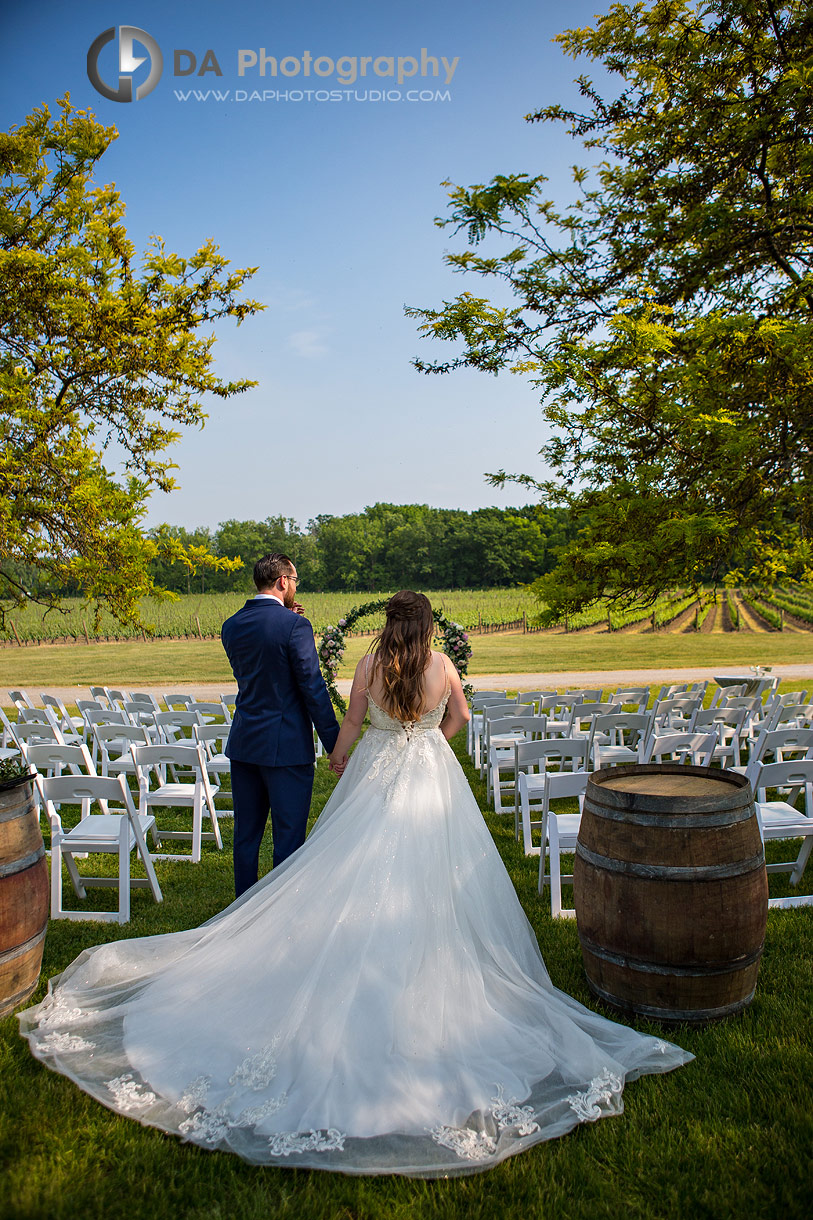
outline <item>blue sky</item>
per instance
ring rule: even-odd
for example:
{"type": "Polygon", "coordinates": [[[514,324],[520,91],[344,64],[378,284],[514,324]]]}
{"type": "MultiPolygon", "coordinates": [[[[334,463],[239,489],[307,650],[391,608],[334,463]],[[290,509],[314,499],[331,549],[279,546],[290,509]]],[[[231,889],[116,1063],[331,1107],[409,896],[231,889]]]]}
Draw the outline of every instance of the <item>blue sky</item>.
{"type": "MultiPolygon", "coordinates": [[[[522,378],[465,372],[424,378],[409,365],[412,357],[449,359],[452,346],[421,340],[403,305],[434,306],[464,290],[486,296],[483,282],[451,273],[443,264],[443,252],[465,244],[432,223],[446,208],[445,178],[461,185],[487,181],[498,172],[547,173],[552,197],[563,201],[571,192],[570,166],[585,156],[561,130],[524,123],[524,114],[555,101],[576,103],[575,76],[590,65],[574,64],[551,39],[565,27],[591,24],[600,0],[504,0],[500,3],[413,0],[408,6],[366,2],[282,4],[257,0],[85,0],[79,5],[47,0],[31,5],[4,0],[0,113],[3,129],[65,93],[121,133],[99,166],[98,182],[115,182],[126,204],[128,233],[140,252],[155,232],[183,256],[211,237],[235,266],[258,266],[248,291],[268,307],[238,328],[226,323],[217,331],[216,370],[220,376],[255,378],[258,388],[226,401],[212,399],[205,429],[187,432],[174,450],[179,491],[153,497],[147,524],[165,521],[189,527],[280,514],[305,522],[319,513],[343,514],[382,500],[466,508],[523,502],[522,490],[492,490],[482,476],[494,468],[542,473],[537,453],[544,436],[538,397],[522,378]],[[125,24],[151,33],[164,54],[163,76],[150,95],[130,104],[105,99],[88,82],[87,49],[104,29],[125,24]],[[417,72],[402,83],[374,72],[376,57],[392,57],[417,72]],[[277,77],[249,65],[238,75],[239,50],[261,55],[277,59],[277,77]],[[346,80],[364,55],[374,60],[353,85],[324,74],[341,62],[346,80]],[[192,75],[174,76],[174,50],[191,51],[198,64],[192,75]],[[222,74],[199,73],[207,50],[212,50],[222,74]],[[195,100],[193,90],[219,90],[227,100],[195,100]],[[440,93],[440,99],[407,101],[409,89],[440,93]],[[334,102],[316,100],[316,90],[352,93],[334,102]],[[430,59],[421,77],[421,51],[438,60],[437,79],[430,59]]],[[[109,44],[98,59],[102,79],[116,86],[117,43],[109,44]]],[[[147,63],[134,73],[136,84],[147,76],[147,63]]]]}

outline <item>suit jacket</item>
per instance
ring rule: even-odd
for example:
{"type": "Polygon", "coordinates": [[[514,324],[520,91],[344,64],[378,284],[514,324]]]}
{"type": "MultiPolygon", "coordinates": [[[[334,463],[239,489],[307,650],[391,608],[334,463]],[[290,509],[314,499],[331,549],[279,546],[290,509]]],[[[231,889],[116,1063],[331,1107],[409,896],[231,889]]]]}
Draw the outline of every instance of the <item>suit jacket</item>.
{"type": "Polygon", "coordinates": [[[285,607],[275,597],[248,600],[245,606],[223,624],[221,638],[238,685],[235,713],[225,752],[232,760],[269,766],[305,765],[314,761],[313,726],[328,752],[332,750],[340,730],[319,666],[311,624],[304,617],[285,607]]]}

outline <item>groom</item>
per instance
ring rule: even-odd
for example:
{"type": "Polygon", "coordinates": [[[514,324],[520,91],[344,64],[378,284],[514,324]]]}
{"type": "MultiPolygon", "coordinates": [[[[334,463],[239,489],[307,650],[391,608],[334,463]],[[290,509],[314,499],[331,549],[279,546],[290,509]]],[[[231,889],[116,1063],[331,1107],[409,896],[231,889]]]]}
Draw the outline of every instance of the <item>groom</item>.
{"type": "Polygon", "coordinates": [[[294,563],[284,554],[272,553],[257,560],[253,575],[258,594],[222,625],[221,638],[238,685],[235,714],[225,751],[231,762],[231,777],[235,818],[233,853],[237,898],[258,880],[259,851],[270,808],[273,839],[273,865],[278,865],[304,843],[314,777],[314,725],[326,750],[330,753],[340,731],[319,666],[312,628],[295,599],[298,579],[294,563]]]}

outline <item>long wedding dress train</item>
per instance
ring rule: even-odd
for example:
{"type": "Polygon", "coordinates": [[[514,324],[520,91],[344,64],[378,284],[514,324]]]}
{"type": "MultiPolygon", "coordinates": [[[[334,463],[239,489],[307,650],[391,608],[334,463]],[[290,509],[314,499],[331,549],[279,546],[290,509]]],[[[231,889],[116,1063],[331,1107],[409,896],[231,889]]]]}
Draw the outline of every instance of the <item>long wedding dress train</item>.
{"type": "Polygon", "coordinates": [[[438,729],[447,701],[406,727],[369,702],[371,724],[303,847],[218,916],[192,931],[106,944],[83,952],[51,986],[45,1001],[19,1015],[33,1053],[111,1109],[210,1149],[230,1149],[251,1162],[369,1174],[396,1173],[431,1178],[476,1172],[584,1122],[621,1112],[624,1082],[645,1073],[665,1072],[693,1058],[677,1046],[600,1017],[553,987],[527,919],[453,752],[438,729]]]}

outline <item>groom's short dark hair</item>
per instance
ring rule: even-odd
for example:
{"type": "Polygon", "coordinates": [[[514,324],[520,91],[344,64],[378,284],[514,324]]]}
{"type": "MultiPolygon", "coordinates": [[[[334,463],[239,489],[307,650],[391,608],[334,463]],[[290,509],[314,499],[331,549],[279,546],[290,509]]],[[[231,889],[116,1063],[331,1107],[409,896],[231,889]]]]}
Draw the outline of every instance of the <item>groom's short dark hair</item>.
{"type": "Polygon", "coordinates": [[[281,575],[290,575],[294,570],[293,561],[287,556],[281,553],[271,553],[260,558],[254,566],[253,577],[256,588],[260,591],[272,587],[281,575]]]}

